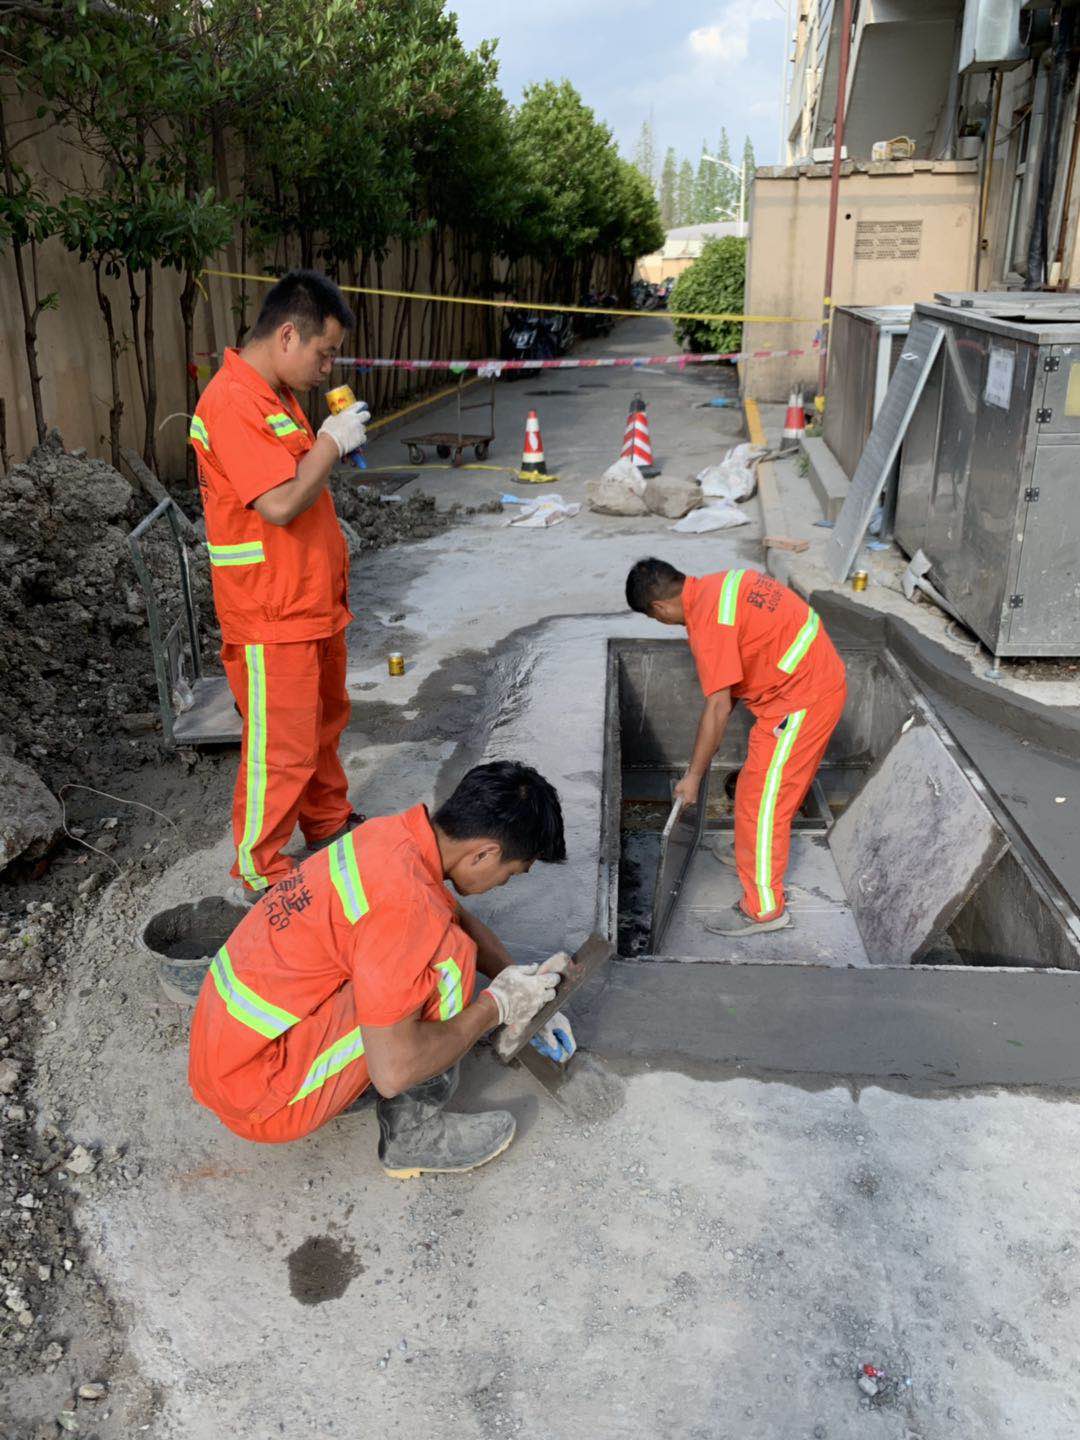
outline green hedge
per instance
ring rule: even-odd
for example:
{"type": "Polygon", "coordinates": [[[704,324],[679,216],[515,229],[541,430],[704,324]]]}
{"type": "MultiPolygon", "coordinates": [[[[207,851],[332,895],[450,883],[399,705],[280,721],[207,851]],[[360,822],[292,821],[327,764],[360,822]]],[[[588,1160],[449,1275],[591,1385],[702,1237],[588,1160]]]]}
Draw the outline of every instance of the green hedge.
{"type": "MultiPolygon", "coordinates": [[[[747,240],[730,236],[706,241],[699,259],[687,268],[677,281],[669,300],[669,310],[699,313],[743,313],[747,240]]],[[[742,326],[737,322],[710,322],[678,319],[675,323],[676,337],[695,353],[723,353],[741,349],[742,326]]]]}

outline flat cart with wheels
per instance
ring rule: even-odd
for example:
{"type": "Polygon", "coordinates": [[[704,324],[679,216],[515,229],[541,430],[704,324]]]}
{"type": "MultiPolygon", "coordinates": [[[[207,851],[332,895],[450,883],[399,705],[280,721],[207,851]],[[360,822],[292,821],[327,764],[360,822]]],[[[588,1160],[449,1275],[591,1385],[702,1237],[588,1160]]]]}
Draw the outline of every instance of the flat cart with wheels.
{"type": "Polygon", "coordinates": [[[464,465],[464,452],[472,446],[477,461],[486,460],[495,438],[495,379],[487,380],[487,395],[485,399],[468,404],[463,403],[464,377],[459,377],[457,393],[457,431],[431,432],[403,437],[401,443],[407,447],[409,463],[416,465],[424,464],[426,458],[425,447],[433,447],[437,456],[444,460],[449,459],[454,467],[464,465]],[[465,432],[463,425],[463,415],[467,410],[488,410],[489,422],[486,433],[465,432]]]}

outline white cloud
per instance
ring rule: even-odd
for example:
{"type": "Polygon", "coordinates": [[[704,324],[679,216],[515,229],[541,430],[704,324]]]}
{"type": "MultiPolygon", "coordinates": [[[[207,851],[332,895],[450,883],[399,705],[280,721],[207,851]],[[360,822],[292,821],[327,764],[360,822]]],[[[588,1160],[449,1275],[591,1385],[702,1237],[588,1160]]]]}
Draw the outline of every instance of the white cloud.
{"type": "Polygon", "coordinates": [[[744,62],[749,54],[751,25],[756,21],[774,20],[777,16],[774,8],[775,0],[729,0],[722,14],[711,24],[693,29],[687,37],[690,50],[701,60],[726,66],[744,62]]]}

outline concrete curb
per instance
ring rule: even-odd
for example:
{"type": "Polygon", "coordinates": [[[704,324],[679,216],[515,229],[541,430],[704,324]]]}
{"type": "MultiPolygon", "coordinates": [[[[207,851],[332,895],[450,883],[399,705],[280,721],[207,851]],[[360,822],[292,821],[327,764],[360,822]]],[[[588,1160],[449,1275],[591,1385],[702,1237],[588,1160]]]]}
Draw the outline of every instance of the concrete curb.
{"type": "MultiPolygon", "coordinates": [[[[762,512],[763,544],[767,571],[784,584],[789,583],[793,553],[768,547],[765,542],[770,536],[779,537],[787,535],[787,519],[772,461],[763,460],[756,466],[758,497],[762,512]]],[[[768,448],[768,443],[762,423],[758,404],[754,398],[743,396],[744,423],[752,445],[768,448]]]]}

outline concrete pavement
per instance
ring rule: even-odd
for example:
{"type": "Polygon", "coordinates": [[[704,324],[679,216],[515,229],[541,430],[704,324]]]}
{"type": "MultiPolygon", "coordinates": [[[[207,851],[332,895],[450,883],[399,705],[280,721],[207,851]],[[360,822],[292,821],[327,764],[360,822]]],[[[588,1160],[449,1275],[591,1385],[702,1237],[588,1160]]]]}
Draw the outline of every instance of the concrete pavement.
{"type": "MultiPolygon", "coordinates": [[[[162,1400],[148,1434],[179,1440],[404,1434],[443,1440],[657,1436],[686,1440],[1005,1440],[1071,1440],[1077,1431],[1079,1116],[1072,1100],[994,1090],[934,1100],[846,1084],[773,1084],[709,1067],[634,1061],[603,1074],[606,1119],[575,1121],[483,1050],[465,1063],[464,1107],[508,1106],[520,1122],[512,1150],[476,1176],[395,1184],[378,1170],[374,1113],[346,1117],[295,1146],[262,1148],[242,1143],[192,1103],[185,1084],[185,1021],[161,1001],[132,937],[139,915],[218,888],[228,861],[227,815],[212,818],[212,844],[175,867],[152,895],[113,885],[85,935],[84,970],[46,1047],[50,1105],[80,1138],[125,1139],[142,1175],[125,1189],[83,1182],[79,1218],[99,1269],[122,1307],[135,1360],[162,1400]],[[895,1379],[873,1402],[855,1384],[864,1361],[895,1379]]],[[[672,536],[665,521],[582,515],[544,532],[509,529],[503,516],[482,516],[425,542],[376,554],[355,573],[349,674],[356,708],[343,748],[356,800],[374,814],[437,796],[478,757],[517,753],[551,776],[565,797],[570,825],[569,865],[520,878],[483,907],[525,960],[589,929],[602,737],[583,725],[595,708],[606,638],[656,633],[625,610],[621,580],[633,558],[654,551],[697,573],[761,560],[756,503],[753,525],[700,538],[672,536]],[[406,677],[386,676],[386,650],[406,653],[406,677]]],[[[629,396],[640,381],[666,474],[694,473],[736,439],[737,413],[691,408],[716,389],[708,374],[600,371],[500,387],[499,429],[515,466],[525,408],[536,403],[564,497],[583,500],[584,483],[617,456],[629,396]]],[[[438,471],[422,477],[422,488],[467,503],[512,485],[489,471],[438,471]]],[[[604,348],[639,354],[661,328],[646,319],[624,325],[604,348]]],[[[393,433],[372,443],[370,463],[397,463],[404,451],[393,433]]]]}

